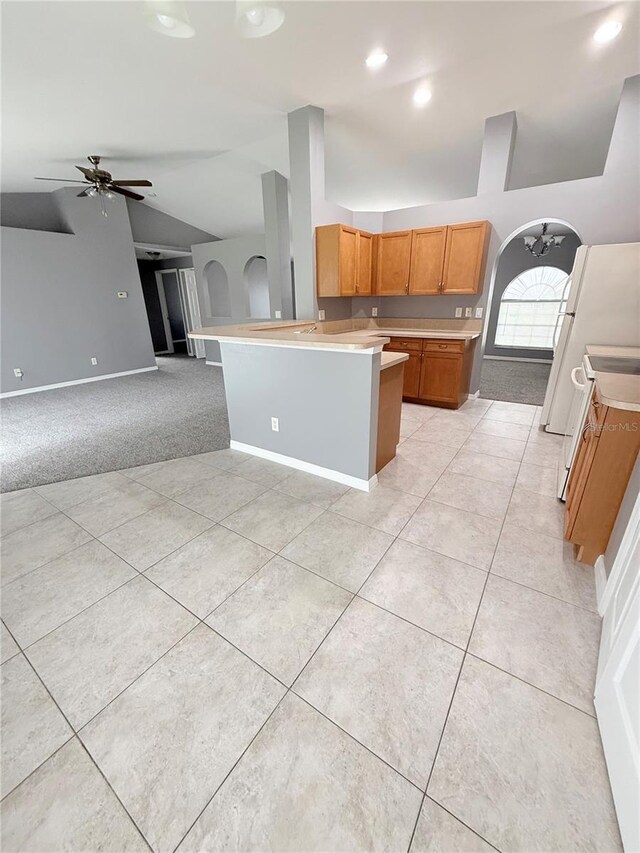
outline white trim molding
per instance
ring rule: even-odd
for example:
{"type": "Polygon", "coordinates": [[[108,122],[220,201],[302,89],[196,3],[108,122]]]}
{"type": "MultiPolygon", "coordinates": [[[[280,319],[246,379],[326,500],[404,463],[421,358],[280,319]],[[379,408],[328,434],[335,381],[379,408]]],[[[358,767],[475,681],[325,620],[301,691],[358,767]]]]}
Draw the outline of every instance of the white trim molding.
{"type": "Polygon", "coordinates": [[[229,444],[232,449],[272,461],[277,463],[340,483],[362,491],[369,492],[378,484],[376,473],[368,480],[363,479],[287,456],[261,448],[236,441],[232,439],[229,444]]]}
{"type": "Polygon", "coordinates": [[[467,394],[467,399],[470,400],[475,400],[479,398],[480,394],[479,388],[476,392],[467,394]]]}
{"type": "Polygon", "coordinates": [[[70,381],[35,387],[6,392],[0,394],[0,399],[44,391],[81,384],[84,384],[129,375],[158,370],[158,365],[154,366],[91,377],[70,381]]]}
{"type": "Polygon", "coordinates": [[[220,361],[211,361],[207,360],[206,359],[205,364],[211,366],[221,366],[222,368],[222,362],[220,361]]]}
{"type": "Polygon", "coordinates": [[[607,582],[606,566],[605,565],[604,556],[600,555],[597,559],[594,566],[594,572],[597,604],[600,615],[602,615],[601,602],[602,604],[605,589],[607,582]]]}
{"type": "Polygon", "coordinates": [[[527,363],[538,363],[551,365],[552,359],[531,358],[521,357],[511,357],[491,355],[485,355],[482,357],[487,360],[492,360],[527,363]]]}

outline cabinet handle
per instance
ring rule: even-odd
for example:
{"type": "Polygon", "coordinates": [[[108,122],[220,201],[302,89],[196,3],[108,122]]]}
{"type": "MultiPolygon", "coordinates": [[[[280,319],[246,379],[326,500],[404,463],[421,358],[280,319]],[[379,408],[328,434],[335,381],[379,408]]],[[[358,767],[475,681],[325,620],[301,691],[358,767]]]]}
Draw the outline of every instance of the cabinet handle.
{"type": "Polygon", "coordinates": [[[440,344],[438,345],[440,349],[445,349],[447,348],[447,344],[440,344]]]}
{"type": "Polygon", "coordinates": [[[408,281],[405,285],[405,292],[407,292],[408,294],[409,288],[409,284],[408,281]]]}
{"type": "Polygon", "coordinates": [[[359,286],[356,282],[355,288],[355,292],[358,293],[359,291],[359,286]]]}

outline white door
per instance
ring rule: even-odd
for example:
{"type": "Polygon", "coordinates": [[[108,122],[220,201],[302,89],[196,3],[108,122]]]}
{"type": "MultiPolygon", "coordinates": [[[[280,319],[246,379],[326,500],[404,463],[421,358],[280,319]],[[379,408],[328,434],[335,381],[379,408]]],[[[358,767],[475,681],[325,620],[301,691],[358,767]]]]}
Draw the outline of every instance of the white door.
{"type": "Polygon", "coordinates": [[[608,579],[600,604],[603,617],[602,635],[594,701],[617,815],[624,847],[628,853],[640,851],[640,566],[640,496],[638,496],[627,529],[608,579]]]}
{"type": "MultiPolygon", "coordinates": [[[[202,323],[199,305],[195,273],[193,267],[180,270],[181,287],[185,306],[185,315],[188,332],[201,327],[202,323]]],[[[205,349],[203,340],[192,340],[188,338],[189,344],[189,352],[199,358],[205,358],[205,349]]]]}

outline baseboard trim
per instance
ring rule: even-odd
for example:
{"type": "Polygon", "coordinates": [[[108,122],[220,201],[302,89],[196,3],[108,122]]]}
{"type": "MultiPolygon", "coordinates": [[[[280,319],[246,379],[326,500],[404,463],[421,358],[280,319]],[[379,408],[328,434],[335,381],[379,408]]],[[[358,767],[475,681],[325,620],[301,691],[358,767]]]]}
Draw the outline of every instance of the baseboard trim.
{"type": "Polygon", "coordinates": [[[206,359],[205,364],[211,366],[222,366],[222,362],[220,361],[211,361],[207,360],[206,359]]]}
{"type": "Polygon", "coordinates": [[[467,394],[467,399],[469,400],[475,400],[479,398],[480,392],[478,389],[476,392],[467,394]]]}
{"type": "Polygon", "coordinates": [[[83,384],[129,375],[158,370],[158,365],[154,366],[91,377],[76,380],[29,388],[6,392],[0,394],[0,399],[28,394],[60,388],[83,384]]]}
{"type": "Polygon", "coordinates": [[[232,449],[282,464],[292,468],[319,476],[365,492],[371,491],[377,484],[378,480],[375,474],[368,480],[359,478],[331,469],[320,466],[258,447],[231,440],[229,445],[232,449]]]}
{"type": "Polygon", "coordinates": [[[600,615],[603,616],[603,611],[602,606],[604,593],[607,581],[606,569],[603,555],[600,555],[597,559],[594,566],[594,570],[596,593],[596,599],[600,615]]]}
{"type": "Polygon", "coordinates": [[[490,360],[494,360],[529,363],[539,363],[551,365],[552,359],[525,358],[523,357],[511,357],[488,355],[484,355],[482,359],[490,360]]]}

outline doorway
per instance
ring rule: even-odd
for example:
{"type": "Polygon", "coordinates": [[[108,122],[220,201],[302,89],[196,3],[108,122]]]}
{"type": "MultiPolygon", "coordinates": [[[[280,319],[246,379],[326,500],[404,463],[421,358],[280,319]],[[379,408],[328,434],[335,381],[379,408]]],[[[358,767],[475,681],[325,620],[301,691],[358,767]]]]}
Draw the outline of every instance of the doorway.
{"type": "Polygon", "coordinates": [[[163,320],[167,353],[180,353],[199,358],[204,357],[204,341],[193,341],[187,334],[202,325],[194,269],[192,268],[156,269],[155,275],[158,294],[163,320]]]}
{"type": "Polygon", "coordinates": [[[488,399],[542,405],[549,377],[559,330],[570,287],[570,275],[576,252],[581,243],[579,235],[569,224],[552,218],[544,220],[546,233],[555,237],[557,242],[538,257],[528,249],[526,237],[539,235],[543,226],[543,220],[525,224],[511,234],[499,250],[495,263],[485,337],[480,388],[480,395],[488,399]]]}

